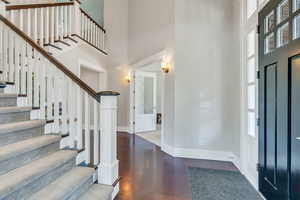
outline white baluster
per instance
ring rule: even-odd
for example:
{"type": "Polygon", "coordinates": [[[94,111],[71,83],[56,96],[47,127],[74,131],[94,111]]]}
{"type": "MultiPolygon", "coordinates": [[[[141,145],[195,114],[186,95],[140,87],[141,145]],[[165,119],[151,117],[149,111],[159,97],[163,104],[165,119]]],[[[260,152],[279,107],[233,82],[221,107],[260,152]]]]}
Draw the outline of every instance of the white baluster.
{"type": "Polygon", "coordinates": [[[27,9],[27,35],[30,36],[31,36],[31,9],[27,9]]]}
{"type": "Polygon", "coordinates": [[[21,43],[20,41],[20,37],[16,35],[15,40],[15,70],[16,68],[15,73],[15,81],[16,93],[19,94],[20,94],[20,65],[21,61],[20,56],[21,55],[20,46],[19,44],[21,43]]]}
{"type": "Polygon", "coordinates": [[[27,106],[33,107],[32,106],[32,88],[33,90],[32,84],[33,84],[32,80],[33,76],[32,65],[35,65],[32,63],[34,63],[32,59],[32,48],[28,43],[27,46],[27,57],[28,61],[27,70],[27,93],[26,91],[27,97],[27,101],[28,99],[27,106]]]}
{"type": "Polygon", "coordinates": [[[23,16],[24,18],[23,14],[23,12],[22,8],[19,12],[19,26],[20,30],[24,31],[24,23],[23,16]]]}
{"type": "Polygon", "coordinates": [[[53,75],[53,65],[52,67],[48,61],[47,62],[46,68],[47,74],[46,73],[47,83],[47,91],[46,95],[47,103],[47,120],[53,120],[52,110],[53,96],[53,79],[52,81],[53,75]]]}
{"type": "Polygon", "coordinates": [[[77,109],[77,114],[76,112],[77,118],[77,147],[78,149],[82,149],[83,148],[83,144],[82,129],[82,117],[83,113],[82,108],[82,99],[83,97],[81,89],[79,86],[76,86],[77,109]]]}
{"type": "Polygon", "coordinates": [[[45,43],[48,44],[49,44],[50,40],[49,42],[49,21],[50,23],[49,12],[50,8],[48,7],[46,7],[45,20],[45,43]]]}
{"type": "Polygon", "coordinates": [[[68,31],[67,36],[70,36],[72,31],[72,7],[70,6],[67,7],[68,13],[68,21],[67,19],[68,23],[68,31]]]}
{"type": "Polygon", "coordinates": [[[60,111],[60,98],[61,100],[60,91],[60,78],[59,73],[60,73],[58,69],[54,69],[54,97],[55,95],[54,102],[54,125],[53,130],[54,128],[54,133],[58,133],[61,132],[60,127],[59,117],[60,111]]]}
{"type": "Polygon", "coordinates": [[[40,55],[36,50],[35,53],[35,60],[34,64],[35,62],[34,69],[34,102],[33,107],[37,108],[40,107],[40,103],[39,105],[40,99],[40,88],[39,90],[40,84],[40,72],[41,66],[40,68],[41,64],[40,55]]]}
{"type": "MultiPolygon", "coordinates": [[[[1,71],[3,71],[4,61],[4,46],[0,46],[0,67],[1,71]]],[[[0,41],[3,45],[3,37],[4,25],[0,20],[0,41]]],[[[4,80],[3,74],[4,73],[0,74],[1,78],[1,80],[4,80]]]]}
{"type": "Polygon", "coordinates": [[[75,98],[74,97],[73,82],[70,78],[68,81],[68,87],[69,85],[68,92],[68,107],[69,125],[69,131],[71,140],[70,143],[70,147],[75,147],[75,135],[76,133],[74,128],[75,124],[74,122],[75,118],[75,116],[76,110],[75,112],[76,105],[74,101],[77,99],[75,98]]]}
{"type": "Polygon", "coordinates": [[[41,8],[40,11],[40,32],[39,39],[39,43],[42,47],[44,44],[44,8],[41,8]]]}
{"type": "Polygon", "coordinates": [[[62,75],[61,80],[61,94],[60,92],[61,100],[61,113],[62,129],[62,133],[64,134],[68,133],[67,116],[67,93],[66,95],[67,87],[67,80],[65,75],[62,75]]]}
{"type": "Polygon", "coordinates": [[[67,18],[68,18],[67,6],[63,6],[64,12],[64,33],[63,37],[66,37],[68,34],[68,22],[67,18]]]}
{"type": "Polygon", "coordinates": [[[55,40],[59,40],[59,32],[60,34],[59,25],[59,13],[60,9],[61,8],[57,7],[55,9],[55,40]]]}
{"type": "Polygon", "coordinates": [[[50,39],[50,43],[51,43],[53,44],[55,40],[55,7],[52,7],[51,10],[51,23],[50,21],[51,25],[50,39]]]}
{"type": "Polygon", "coordinates": [[[8,40],[9,44],[9,48],[8,46],[9,54],[9,80],[10,82],[14,82],[14,67],[15,69],[14,60],[14,43],[15,45],[14,41],[15,37],[14,39],[15,34],[11,31],[8,31],[9,41],[8,40]]]}
{"type": "Polygon", "coordinates": [[[63,39],[64,31],[64,25],[63,21],[64,23],[64,18],[63,7],[61,6],[59,7],[60,11],[59,20],[60,26],[60,30],[59,39],[62,40],[63,39]]]}
{"type": "Polygon", "coordinates": [[[37,41],[38,35],[38,31],[37,26],[38,28],[38,21],[37,23],[38,19],[38,15],[37,14],[38,10],[39,9],[35,8],[33,10],[33,39],[36,43],[38,40],[37,41]]]}
{"type": "Polygon", "coordinates": [[[46,65],[46,61],[45,59],[41,57],[40,75],[40,119],[45,119],[46,112],[45,108],[46,104],[46,80],[45,75],[46,65]]]}
{"type": "Polygon", "coordinates": [[[91,155],[90,134],[90,106],[89,97],[88,93],[84,92],[85,97],[83,98],[85,99],[84,101],[85,109],[84,107],[85,115],[85,127],[84,131],[85,135],[85,148],[86,158],[86,162],[88,165],[91,161],[90,157],[91,155]]]}
{"type": "Polygon", "coordinates": [[[3,72],[4,81],[8,81],[8,28],[9,27],[5,26],[3,28],[3,54],[4,52],[3,61],[3,70],[2,74],[3,72]]]}
{"type": "Polygon", "coordinates": [[[98,101],[94,99],[94,110],[93,108],[94,116],[94,130],[93,134],[94,142],[94,165],[98,165],[99,163],[99,142],[100,138],[99,125],[99,107],[99,103],[98,101]]]}
{"type": "Polygon", "coordinates": [[[27,65],[26,67],[27,63],[26,50],[26,46],[27,44],[23,41],[20,42],[20,43],[22,51],[21,54],[21,94],[24,95],[26,94],[26,71],[27,65]]]}

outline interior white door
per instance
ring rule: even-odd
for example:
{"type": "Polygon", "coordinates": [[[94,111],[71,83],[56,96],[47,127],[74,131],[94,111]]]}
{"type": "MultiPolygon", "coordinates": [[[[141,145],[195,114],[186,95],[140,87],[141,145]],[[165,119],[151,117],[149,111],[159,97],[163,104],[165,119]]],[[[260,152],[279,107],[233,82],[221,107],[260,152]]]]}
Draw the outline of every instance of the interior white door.
{"type": "Polygon", "coordinates": [[[155,131],[156,129],[157,101],[157,78],[156,73],[152,72],[147,72],[137,71],[135,74],[135,129],[135,133],[151,131],[155,131]]]}

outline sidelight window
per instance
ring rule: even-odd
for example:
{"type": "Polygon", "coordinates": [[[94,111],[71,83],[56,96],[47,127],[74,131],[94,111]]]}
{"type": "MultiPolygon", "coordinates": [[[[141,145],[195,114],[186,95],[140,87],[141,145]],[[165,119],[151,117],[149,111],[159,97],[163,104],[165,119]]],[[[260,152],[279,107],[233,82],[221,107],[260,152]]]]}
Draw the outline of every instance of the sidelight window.
{"type": "Polygon", "coordinates": [[[287,44],[289,40],[289,24],[288,22],[286,23],[280,27],[278,28],[277,35],[278,39],[277,37],[278,44],[277,42],[278,46],[276,47],[280,47],[287,44]]]}
{"type": "Polygon", "coordinates": [[[248,135],[255,137],[256,129],[256,51],[256,34],[255,30],[252,30],[252,31],[248,33],[247,40],[247,99],[248,105],[247,103],[248,117],[248,135]]]}

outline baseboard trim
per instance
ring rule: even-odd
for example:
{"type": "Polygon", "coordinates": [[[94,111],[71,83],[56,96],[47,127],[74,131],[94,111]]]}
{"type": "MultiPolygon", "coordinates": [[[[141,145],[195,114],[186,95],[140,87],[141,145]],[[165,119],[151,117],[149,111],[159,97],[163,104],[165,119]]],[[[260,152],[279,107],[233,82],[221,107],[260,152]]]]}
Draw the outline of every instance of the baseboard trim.
{"type": "Polygon", "coordinates": [[[214,151],[199,149],[198,149],[178,148],[169,146],[170,145],[163,144],[162,146],[162,150],[168,154],[174,157],[183,158],[197,159],[208,160],[222,161],[231,162],[240,170],[240,163],[239,159],[234,153],[230,152],[218,151],[214,151]]]}
{"type": "Polygon", "coordinates": [[[117,131],[120,132],[125,132],[129,133],[129,127],[123,126],[119,126],[118,128],[117,126],[117,131]]]}

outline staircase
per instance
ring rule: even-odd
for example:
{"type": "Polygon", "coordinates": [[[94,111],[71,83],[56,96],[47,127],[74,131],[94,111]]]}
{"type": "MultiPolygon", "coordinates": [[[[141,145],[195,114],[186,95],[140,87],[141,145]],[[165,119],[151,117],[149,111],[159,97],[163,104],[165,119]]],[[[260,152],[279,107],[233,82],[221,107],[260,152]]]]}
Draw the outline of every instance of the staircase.
{"type": "MultiPolygon", "coordinates": [[[[64,40],[74,40],[73,36],[104,52],[100,47],[104,44],[100,39],[99,27],[90,25],[82,30],[88,23],[81,13],[77,1],[63,3],[59,3],[58,18],[62,17],[62,21],[58,22],[54,14],[57,3],[45,5],[38,5],[39,13],[46,9],[46,18],[38,21],[43,24],[38,26],[37,15],[37,10],[27,11],[18,8],[16,12],[4,0],[0,0],[0,199],[15,200],[21,199],[48,200],[74,199],[91,200],[112,200],[118,192],[118,161],[116,157],[116,114],[118,93],[110,91],[97,92],[92,89],[52,55],[46,47],[55,45],[55,41],[63,44],[64,40]],[[72,15],[71,8],[59,7],[63,5],[72,6],[75,18],[85,19],[83,24],[77,24],[66,16],[72,15]],[[47,21],[50,7],[53,14],[49,24],[47,21]],[[92,33],[99,33],[95,38],[92,33]],[[5,17],[8,11],[10,17],[5,17]],[[17,12],[18,19],[14,17],[17,12]],[[27,13],[26,17],[21,13],[27,13]]],[[[33,4],[29,4],[30,10],[33,4]]]]}

